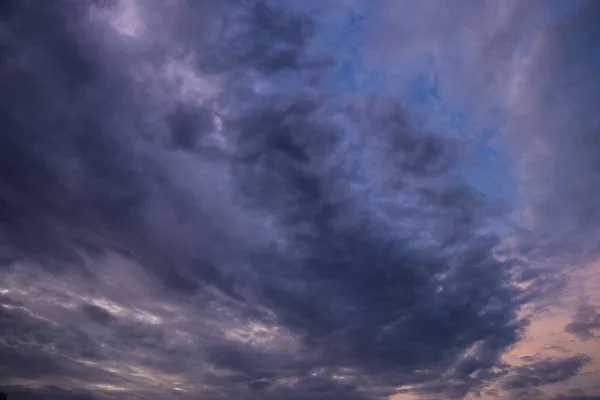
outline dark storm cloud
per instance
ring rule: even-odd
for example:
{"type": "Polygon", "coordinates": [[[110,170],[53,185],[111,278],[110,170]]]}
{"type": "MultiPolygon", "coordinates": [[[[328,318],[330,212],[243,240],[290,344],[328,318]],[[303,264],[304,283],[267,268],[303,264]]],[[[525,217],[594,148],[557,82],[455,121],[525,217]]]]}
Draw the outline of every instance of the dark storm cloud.
{"type": "Polygon", "coordinates": [[[502,387],[509,390],[539,387],[548,384],[562,382],[567,380],[578,374],[582,368],[592,360],[588,357],[584,356],[576,356],[562,359],[549,359],[536,362],[520,367],[515,367],[507,378],[502,382],[502,387]]]}
{"type": "Polygon", "coordinates": [[[272,73],[287,68],[296,69],[300,67],[299,60],[302,56],[314,29],[312,20],[308,16],[300,15],[288,15],[283,10],[268,6],[266,2],[258,1],[251,11],[252,29],[248,32],[250,41],[244,48],[248,49],[242,57],[243,60],[248,60],[250,64],[267,73],[272,73]]]}
{"type": "Polygon", "coordinates": [[[185,104],[178,105],[168,119],[172,135],[172,146],[185,150],[193,150],[201,136],[214,128],[213,123],[214,115],[206,108],[201,108],[197,107],[193,108],[185,104]]]}
{"type": "MultiPolygon", "coordinates": [[[[5,251],[8,257],[77,259],[77,248],[82,247],[87,250],[116,245],[134,252],[158,238],[149,237],[140,230],[150,197],[166,197],[164,208],[179,208],[183,214],[186,200],[179,200],[178,188],[166,188],[164,182],[169,176],[157,156],[166,156],[166,149],[158,149],[143,139],[147,127],[139,122],[150,115],[136,115],[141,104],[134,104],[135,89],[130,69],[139,68],[146,60],[131,60],[131,55],[103,25],[91,17],[92,12],[84,4],[67,2],[38,6],[25,2],[14,6],[11,13],[4,15],[6,31],[4,47],[9,55],[3,59],[2,147],[3,173],[3,222],[6,227],[5,251]],[[134,242],[123,243],[124,238],[134,238],[134,242]],[[37,70],[36,65],[46,66],[37,70]]],[[[191,120],[190,111],[181,106],[167,118],[175,146],[191,147],[195,136],[206,128],[209,117],[196,111],[195,121],[191,120]]],[[[256,5],[257,13],[268,22],[268,7],[256,5]]],[[[174,271],[164,276],[176,285],[182,278],[174,271]]],[[[224,279],[206,263],[206,272],[218,281],[224,279]]],[[[163,110],[144,109],[143,113],[165,114],[163,110]]],[[[268,33],[281,27],[268,25],[261,28],[268,33]]],[[[289,31],[282,43],[295,37],[289,31]]],[[[156,258],[167,255],[153,254],[156,258]]]]}
{"type": "Polygon", "coordinates": [[[397,386],[415,384],[418,392],[458,399],[501,375],[500,355],[518,340],[523,324],[517,317],[517,290],[507,283],[512,265],[492,257],[499,240],[488,228],[498,210],[460,177],[457,166],[461,145],[433,133],[415,131],[406,121],[397,99],[373,98],[356,102],[353,109],[339,109],[345,102],[314,94],[297,76],[284,85],[276,74],[305,72],[304,60],[313,60],[309,42],[317,27],[307,16],[271,6],[269,2],[248,2],[236,8],[234,2],[186,2],[150,6],[140,1],[139,18],[153,30],[125,40],[99,16],[109,11],[77,1],[14,2],[2,17],[0,126],[0,213],[3,259],[15,260],[9,273],[34,274],[36,264],[56,273],[60,266],[72,298],[50,311],[40,298],[27,297],[40,282],[22,280],[24,309],[13,303],[3,313],[3,345],[12,358],[1,360],[3,370],[24,378],[75,377],[89,385],[97,380],[125,386],[132,384],[109,371],[110,362],[184,376],[201,388],[203,399],[379,399],[395,392],[397,386]],[[121,257],[135,259],[149,274],[155,302],[175,303],[171,310],[149,317],[140,310],[153,304],[136,279],[109,281],[108,270],[96,266],[118,251],[121,257]],[[195,75],[212,74],[219,78],[221,92],[206,102],[185,97],[181,88],[167,80],[175,65],[195,75]],[[218,131],[223,145],[210,147],[202,140],[218,131]],[[35,308],[52,314],[47,322],[32,315],[35,308]],[[39,357],[34,376],[24,366],[39,357]],[[90,267],[86,274],[71,277],[80,266],[90,267]],[[126,304],[118,308],[102,297],[126,304]],[[126,290],[110,289],[127,283],[126,290]],[[254,86],[266,84],[264,93],[254,86]]]}
{"type": "MultiPolygon", "coordinates": [[[[491,253],[498,240],[494,237],[477,233],[487,214],[486,203],[479,193],[467,187],[459,180],[439,185],[425,180],[438,178],[447,171],[433,167],[448,162],[445,152],[436,149],[445,145],[443,140],[413,132],[398,118],[400,110],[388,101],[379,100],[367,108],[364,118],[371,120],[372,137],[359,137],[365,159],[318,160],[319,153],[308,146],[303,151],[290,145],[282,147],[279,141],[269,143],[268,136],[294,134],[293,129],[303,129],[307,142],[313,141],[312,135],[338,134],[334,128],[323,130],[322,125],[311,126],[287,125],[283,116],[278,116],[279,127],[266,117],[258,120],[265,125],[246,125],[253,137],[262,131],[266,145],[254,163],[254,172],[270,191],[264,201],[287,202],[282,218],[290,223],[296,248],[301,249],[299,259],[284,271],[272,270],[264,280],[261,296],[263,303],[276,312],[280,323],[301,334],[305,343],[324,352],[317,363],[330,368],[353,368],[380,378],[379,383],[383,388],[415,381],[413,372],[418,369],[435,376],[440,365],[450,369],[454,360],[475,345],[475,354],[455,366],[454,382],[460,381],[453,390],[443,391],[446,396],[461,397],[483,381],[486,370],[498,366],[498,355],[518,338],[520,325],[516,322],[512,288],[497,283],[505,281],[508,266],[492,258],[491,253]],[[315,169],[328,162],[337,164],[334,186],[328,183],[327,170],[317,174],[315,169]],[[368,199],[370,194],[351,189],[353,184],[366,186],[375,192],[381,190],[381,198],[368,199]],[[365,175],[357,177],[346,162],[365,169],[365,175]],[[423,243],[411,235],[419,221],[423,243]],[[416,200],[420,210],[394,200],[416,200]],[[424,149],[417,158],[413,155],[416,148],[424,149]],[[394,177],[378,182],[387,172],[394,177]],[[395,222],[393,216],[408,217],[395,222]],[[379,159],[369,159],[373,151],[379,159]],[[481,378],[468,378],[474,374],[481,378]]],[[[288,109],[288,116],[292,122],[298,110],[288,109]]],[[[343,140],[334,136],[330,141],[343,140]]],[[[246,174],[245,179],[255,186],[246,174]]]]}

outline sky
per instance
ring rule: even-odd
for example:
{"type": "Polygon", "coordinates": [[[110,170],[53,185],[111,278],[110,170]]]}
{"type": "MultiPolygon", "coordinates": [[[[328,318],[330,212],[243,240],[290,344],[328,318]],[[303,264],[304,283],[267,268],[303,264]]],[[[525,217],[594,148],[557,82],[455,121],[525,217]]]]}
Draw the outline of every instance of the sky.
{"type": "Polygon", "coordinates": [[[12,399],[111,400],[179,399],[310,400],[598,400],[600,395],[600,233],[600,3],[593,0],[329,0],[3,0],[0,5],[0,375],[12,399]]]}

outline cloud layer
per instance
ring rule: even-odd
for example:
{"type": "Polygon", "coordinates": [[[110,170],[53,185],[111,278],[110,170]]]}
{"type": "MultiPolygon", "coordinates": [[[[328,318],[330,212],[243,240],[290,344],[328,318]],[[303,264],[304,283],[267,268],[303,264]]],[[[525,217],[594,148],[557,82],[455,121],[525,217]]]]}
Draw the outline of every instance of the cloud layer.
{"type": "MultiPolygon", "coordinates": [[[[495,384],[505,391],[529,390],[570,379],[592,360],[582,356],[542,359],[524,366],[510,366],[502,356],[523,337],[528,321],[520,311],[532,295],[513,278],[531,267],[556,239],[542,221],[528,227],[530,254],[521,241],[517,259],[497,256],[498,246],[508,240],[497,224],[509,214],[465,176],[461,164],[471,149],[465,140],[420,128],[413,123],[399,95],[348,94],[330,84],[339,63],[336,46],[323,44],[340,15],[312,3],[253,1],[58,1],[51,2],[7,1],[0,7],[0,221],[2,276],[0,291],[0,375],[13,379],[14,392],[36,398],[118,398],[293,399],[384,399],[394,394],[459,399],[495,384]]],[[[594,91],[581,87],[568,95],[590,106],[567,111],[567,117],[581,120],[581,136],[566,139],[549,131],[547,140],[567,150],[564,183],[577,174],[583,187],[593,191],[592,119],[594,91]]],[[[533,202],[534,214],[563,219],[550,205],[563,201],[571,206],[564,213],[590,258],[594,252],[592,195],[565,199],[565,185],[535,172],[547,188],[543,202],[533,202]],[[580,224],[572,214],[586,209],[590,225],[580,224]]],[[[556,75],[567,71],[568,35],[579,14],[575,14],[549,33],[543,55],[553,67],[529,82],[542,97],[556,75]]],[[[595,319],[581,316],[564,330],[589,339],[595,319]]],[[[544,115],[550,106],[541,97],[531,102],[544,115]]],[[[582,36],[596,32],[582,23],[582,36]]],[[[597,7],[581,13],[586,19],[597,7]]]]}

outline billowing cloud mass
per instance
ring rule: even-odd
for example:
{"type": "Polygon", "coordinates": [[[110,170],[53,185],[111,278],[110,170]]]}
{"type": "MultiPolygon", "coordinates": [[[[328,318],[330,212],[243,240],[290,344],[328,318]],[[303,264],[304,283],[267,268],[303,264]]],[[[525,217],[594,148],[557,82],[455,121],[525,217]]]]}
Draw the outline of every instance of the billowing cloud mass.
{"type": "MultiPolygon", "coordinates": [[[[448,15],[422,4],[414,9],[414,20],[394,26],[388,19],[408,11],[395,2],[381,2],[380,9],[361,1],[340,1],[331,7],[315,2],[244,0],[61,0],[44,2],[14,0],[0,3],[0,379],[9,380],[12,398],[77,399],[358,399],[461,399],[476,395],[490,398],[594,399],[600,392],[584,382],[597,360],[586,351],[525,355],[515,364],[510,353],[527,341],[536,318],[530,310],[575,303],[561,278],[578,263],[591,263],[597,255],[595,181],[598,82],[598,54],[581,50],[598,44],[599,8],[593,3],[572,10],[544,11],[541,4],[500,6],[485,2],[473,10],[464,1],[448,15]],[[432,50],[441,61],[450,56],[446,75],[435,72],[445,87],[431,96],[492,109],[505,101],[505,124],[498,136],[518,197],[502,197],[479,180],[471,168],[492,149],[474,145],[481,133],[465,131],[458,135],[443,123],[419,124],[402,76],[420,71],[419,56],[432,50]],[[513,71],[520,43],[532,44],[517,78],[513,71]],[[570,391],[552,389],[580,377],[585,380],[570,391]],[[473,79],[460,97],[453,85],[460,85],[466,75],[473,79]],[[506,81],[518,79],[525,87],[506,92],[506,81]],[[547,301],[560,294],[566,303],[547,301]],[[530,219],[514,222],[520,211],[530,219]]],[[[598,320],[592,295],[572,318],[554,329],[581,343],[594,344],[598,320]]],[[[420,102],[420,108],[435,108],[445,123],[449,107],[420,102]]],[[[491,163],[479,170],[495,175],[491,163]]]]}

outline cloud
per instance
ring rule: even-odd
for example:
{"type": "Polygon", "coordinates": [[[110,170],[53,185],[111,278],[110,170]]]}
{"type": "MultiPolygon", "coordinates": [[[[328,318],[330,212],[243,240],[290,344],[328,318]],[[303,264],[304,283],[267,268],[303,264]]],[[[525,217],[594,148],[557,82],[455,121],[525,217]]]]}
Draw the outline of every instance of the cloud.
{"type": "Polygon", "coordinates": [[[533,389],[520,389],[512,392],[511,399],[519,400],[522,399],[530,399],[553,400],[594,400],[598,398],[598,396],[590,395],[586,395],[582,390],[578,389],[573,389],[568,391],[568,393],[562,393],[555,395],[548,395],[541,390],[533,389]]]}
{"type": "Polygon", "coordinates": [[[33,399],[31,400],[43,399],[56,400],[60,399],[73,400],[92,400],[99,399],[90,392],[80,391],[69,391],[53,386],[49,386],[33,389],[26,387],[18,386],[10,389],[10,397],[33,399]]]}
{"type": "Polygon", "coordinates": [[[593,199],[597,190],[595,175],[597,169],[596,152],[598,127],[595,115],[598,104],[598,80],[596,74],[598,60],[595,56],[600,45],[600,36],[596,22],[599,11],[597,3],[589,1],[575,10],[562,13],[561,17],[535,36],[526,66],[522,71],[524,86],[512,109],[514,119],[508,132],[513,143],[524,195],[533,200],[529,210],[531,239],[536,245],[525,254],[531,258],[564,260],[574,263],[593,260],[597,255],[598,247],[593,231],[598,213],[593,199]],[[527,154],[523,151],[526,147],[530,148],[527,154]]]}
{"type": "MultiPolygon", "coordinates": [[[[522,303],[521,290],[510,282],[517,264],[494,257],[500,240],[491,226],[503,213],[460,175],[460,160],[466,149],[462,142],[414,128],[396,96],[360,96],[350,99],[314,87],[332,62],[313,41],[328,26],[302,9],[268,1],[133,2],[126,16],[137,29],[123,30],[123,2],[83,2],[64,0],[50,3],[13,2],[1,12],[0,67],[5,83],[0,99],[0,214],[2,294],[1,371],[21,379],[73,389],[74,396],[94,390],[126,396],[225,399],[381,399],[400,391],[459,399],[501,378],[509,389],[528,388],[567,379],[577,373],[586,359],[550,360],[511,370],[500,360],[503,353],[518,341],[527,322],[517,315],[522,303]]],[[[24,389],[52,398],[59,388],[24,389]]]]}
{"type": "Polygon", "coordinates": [[[58,326],[33,313],[25,307],[13,308],[3,303],[0,316],[3,328],[0,338],[3,357],[3,361],[0,367],[1,374],[6,377],[17,377],[24,379],[61,378],[67,376],[77,379],[89,379],[92,375],[97,379],[112,379],[104,373],[80,363],[82,359],[97,361],[104,359],[101,347],[95,338],[75,326],[58,326]]]}
{"type": "Polygon", "coordinates": [[[591,361],[590,357],[580,356],[575,356],[561,359],[548,359],[536,362],[520,367],[515,367],[506,379],[502,382],[502,387],[509,390],[535,388],[551,383],[556,383],[564,381],[578,374],[582,367],[591,361]]]}
{"type": "Polygon", "coordinates": [[[600,316],[594,307],[588,305],[586,306],[581,306],[575,315],[573,321],[565,326],[565,331],[576,336],[581,340],[588,340],[595,337],[594,330],[600,329],[600,316]]]}
{"type": "Polygon", "coordinates": [[[544,264],[551,259],[563,264],[594,260],[598,249],[593,229],[596,224],[595,182],[597,130],[596,112],[598,103],[597,52],[600,41],[597,27],[598,7],[595,1],[557,2],[482,2],[475,5],[468,2],[448,3],[443,1],[426,3],[392,1],[385,4],[372,18],[383,27],[373,33],[368,58],[371,68],[384,71],[386,79],[393,77],[395,90],[406,92],[416,78],[435,76],[436,88],[444,102],[427,103],[437,111],[431,118],[441,119],[442,126],[451,128],[458,114],[469,122],[456,134],[478,138],[487,131],[499,129],[503,132],[488,143],[493,149],[510,155],[513,176],[519,187],[515,202],[526,203],[526,211],[520,210],[515,222],[525,229],[519,240],[523,257],[544,264]],[[499,125],[491,115],[499,115],[503,121],[499,125]]]}

